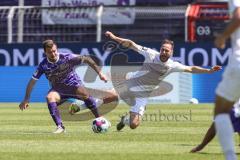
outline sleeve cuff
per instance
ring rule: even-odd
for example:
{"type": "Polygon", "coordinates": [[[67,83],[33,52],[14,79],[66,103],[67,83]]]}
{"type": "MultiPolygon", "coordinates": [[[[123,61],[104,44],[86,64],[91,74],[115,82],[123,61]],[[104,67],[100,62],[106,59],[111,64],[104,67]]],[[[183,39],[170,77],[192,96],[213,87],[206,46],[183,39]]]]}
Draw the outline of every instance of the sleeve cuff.
{"type": "Polygon", "coordinates": [[[32,76],[32,79],[36,80],[40,80],[39,79],[32,76]]]}

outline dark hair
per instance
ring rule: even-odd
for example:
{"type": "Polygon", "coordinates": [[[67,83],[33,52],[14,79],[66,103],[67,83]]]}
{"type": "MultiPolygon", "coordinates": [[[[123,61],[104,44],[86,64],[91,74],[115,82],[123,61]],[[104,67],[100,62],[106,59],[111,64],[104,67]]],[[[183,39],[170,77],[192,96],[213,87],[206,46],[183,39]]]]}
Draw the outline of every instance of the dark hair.
{"type": "Polygon", "coordinates": [[[51,48],[55,45],[57,44],[52,40],[48,39],[48,40],[43,41],[42,46],[43,44],[44,51],[46,51],[46,48],[51,48]]]}
{"type": "Polygon", "coordinates": [[[170,44],[172,47],[172,51],[174,48],[174,42],[170,40],[166,39],[164,39],[161,44],[161,46],[164,44],[170,44]]]}

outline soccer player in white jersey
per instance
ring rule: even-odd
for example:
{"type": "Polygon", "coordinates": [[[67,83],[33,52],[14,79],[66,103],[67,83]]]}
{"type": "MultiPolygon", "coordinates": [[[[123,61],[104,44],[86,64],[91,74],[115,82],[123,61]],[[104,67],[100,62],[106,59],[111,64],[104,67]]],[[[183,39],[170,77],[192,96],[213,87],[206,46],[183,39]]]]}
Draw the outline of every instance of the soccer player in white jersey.
{"type": "Polygon", "coordinates": [[[224,72],[222,81],[218,85],[216,90],[215,111],[214,109],[215,117],[215,125],[217,133],[218,138],[225,156],[225,159],[229,160],[233,160],[237,159],[234,149],[233,133],[233,129],[228,112],[230,111],[233,105],[240,97],[240,27],[240,0],[229,0],[229,8],[231,20],[222,33],[216,37],[215,42],[216,47],[221,48],[225,48],[225,42],[231,37],[231,41],[232,53],[229,57],[228,64],[224,72]]]}
{"type": "Polygon", "coordinates": [[[145,60],[142,66],[144,71],[148,70],[147,76],[139,76],[142,74],[141,71],[137,72],[128,78],[127,84],[127,88],[131,88],[131,85],[136,86],[141,90],[147,89],[147,93],[139,96],[138,94],[135,98],[131,95],[126,95],[131,99],[130,101],[134,99],[134,103],[131,104],[130,115],[123,116],[120,121],[117,125],[117,130],[120,131],[126,124],[132,129],[137,128],[140,124],[141,117],[143,116],[145,110],[145,106],[147,105],[147,96],[150,91],[149,88],[149,83],[153,89],[168,75],[173,72],[178,72],[201,73],[213,73],[221,69],[221,66],[214,66],[210,69],[208,69],[196,66],[186,66],[170,59],[173,53],[174,45],[172,41],[168,40],[163,41],[159,52],[152,49],[141,46],[132,41],[128,39],[124,39],[116,36],[108,30],[105,34],[106,36],[128,48],[132,49],[145,57],[145,60]]]}
{"type": "MultiPolygon", "coordinates": [[[[233,126],[234,132],[237,132],[240,136],[240,100],[236,102],[233,107],[229,113],[231,122],[233,126]]],[[[212,140],[215,136],[216,135],[216,131],[215,127],[214,122],[213,122],[206,133],[201,143],[195,147],[189,152],[194,153],[195,153],[200,151],[205,148],[205,147],[208,143],[212,141],[212,140]]]]}

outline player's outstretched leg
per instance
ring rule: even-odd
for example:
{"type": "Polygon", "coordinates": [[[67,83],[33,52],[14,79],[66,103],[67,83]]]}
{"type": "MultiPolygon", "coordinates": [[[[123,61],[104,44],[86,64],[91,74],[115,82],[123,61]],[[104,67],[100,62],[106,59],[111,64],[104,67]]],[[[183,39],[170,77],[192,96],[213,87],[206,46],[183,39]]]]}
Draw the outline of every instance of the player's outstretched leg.
{"type": "MultiPolygon", "coordinates": [[[[88,108],[84,102],[80,100],[74,98],[70,98],[65,101],[67,102],[63,102],[67,104],[64,104],[69,106],[69,112],[72,116],[73,115],[78,112],[83,110],[88,109],[88,108]]],[[[98,107],[102,105],[103,104],[103,100],[101,99],[96,98],[94,99],[96,106],[97,107],[98,107]]]]}
{"type": "Polygon", "coordinates": [[[107,90],[108,94],[102,98],[104,104],[106,104],[116,101],[120,100],[119,99],[118,95],[114,89],[109,90],[108,91],[107,90]]]}
{"type": "MultiPolygon", "coordinates": [[[[86,105],[86,104],[79,100],[74,98],[69,98],[71,99],[66,99],[68,100],[64,103],[69,103],[67,104],[71,107],[69,107],[69,113],[73,115],[74,114],[80,111],[89,108],[86,105]]],[[[102,104],[106,104],[116,101],[118,101],[118,97],[117,93],[113,90],[106,91],[109,93],[104,97],[102,98],[94,98],[95,103],[97,108],[101,106],[102,104]]]]}

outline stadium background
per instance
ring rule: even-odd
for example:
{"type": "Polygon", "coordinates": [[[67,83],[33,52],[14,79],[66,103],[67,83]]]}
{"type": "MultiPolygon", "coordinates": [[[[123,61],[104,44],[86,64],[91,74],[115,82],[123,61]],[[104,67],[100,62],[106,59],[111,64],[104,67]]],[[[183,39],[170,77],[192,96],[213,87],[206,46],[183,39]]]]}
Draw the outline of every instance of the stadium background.
{"type": "MultiPolygon", "coordinates": [[[[43,21],[43,12],[49,10],[55,13],[76,11],[90,13],[94,13],[98,11],[98,7],[94,6],[82,6],[79,4],[64,7],[57,3],[65,1],[50,1],[57,2],[55,6],[43,6],[42,1],[24,0],[24,7],[5,7],[23,5],[16,1],[0,0],[0,41],[1,45],[0,50],[0,81],[1,87],[0,102],[18,102],[22,100],[27,82],[39,61],[39,53],[42,53],[41,42],[48,38],[56,40],[60,48],[68,49],[75,53],[80,54],[85,51],[95,56],[98,51],[103,57],[105,53],[103,45],[107,40],[103,33],[108,30],[120,36],[128,38],[138,43],[151,48],[159,49],[160,43],[165,37],[175,41],[175,49],[174,58],[184,64],[189,65],[198,65],[208,67],[216,64],[225,66],[227,62],[225,55],[229,54],[229,46],[223,50],[217,50],[212,43],[215,34],[223,29],[228,19],[227,9],[226,1],[188,0],[172,0],[168,1],[162,0],[120,0],[112,2],[110,6],[104,6],[104,8],[117,9],[127,8],[128,12],[134,12],[132,22],[125,22],[129,24],[101,24],[100,35],[95,21],[90,24],[64,24],[64,23],[53,25],[43,21]]],[[[210,103],[214,101],[214,91],[217,84],[221,78],[222,71],[211,75],[204,74],[200,75],[192,75],[192,97],[196,98],[202,103],[210,103]]],[[[48,86],[46,79],[42,78],[34,90],[31,100],[34,102],[41,102],[45,101],[44,95],[46,94],[48,86]]],[[[140,62],[144,59],[135,55],[132,51],[128,51],[129,61],[134,62],[140,62]]],[[[106,56],[106,60],[100,60],[101,64],[109,65],[111,57],[118,52],[116,51],[106,56]]],[[[43,3],[48,1],[42,0],[43,3]]]]}
{"type": "MultiPolygon", "coordinates": [[[[120,36],[134,40],[138,43],[158,50],[162,39],[167,38],[175,41],[174,59],[186,65],[196,65],[207,67],[217,64],[225,66],[227,62],[227,57],[232,52],[229,44],[225,50],[216,49],[213,44],[214,37],[217,32],[222,31],[228,20],[227,0],[0,0],[0,124],[0,160],[76,160],[83,159],[94,160],[100,158],[106,160],[124,160],[128,159],[149,160],[181,160],[224,159],[221,148],[216,138],[202,151],[196,155],[188,152],[199,143],[212,123],[213,113],[214,90],[221,77],[223,71],[212,74],[192,75],[185,76],[181,72],[181,76],[171,75],[165,78],[179,83],[172,89],[177,89],[185,85],[192,97],[198,98],[201,104],[181,104],[177,103],[161,104],[148,104],[147,109],[140,127],[134,130],[126,127],[121,132],[117,132],[115,126],[119,121],[120,117],[127,114],[129,107],[125,103],[120,104],[109,113],[103,115],[113,124],[106,134],[97,134],[92,131],[92,115],[88,109],[72,116],[68,114],[68,106],[59,108],[67,130],[66,134],[53,134],[55,127],[45,101],[45,96],[49,87],[44,76],[39,80],[34,89],[28,109],[21,111],[18,106],[24,95],[26,85],[40,60],[43,56],[42,41],[46,39],[54,39],[61,50],[69,50],[78,54],[92,54],[100,62],[108,67],[111,59],[119,53],[127,54],[132,65],[141,64],[143,58],[130,51],[116,50],[104,35],[105,31],[109,30],[120,36]],[[103,10],[108,10],[108,19],[100,14],[103,10]],[[107,3],[111,5],[93,6],[101,2],[107,3]],[[111,50],[106,49],[105,43],[110,44],[111,50]],[[62,23],[54,25],[49,23],[62,23]],[[69,18],[60,17],[65,15],[69,18]]],[[[239,136],[235,134],[235,148],[239,156],[239,136]]],[[[124,65],[122,59],[115,65],[124,65]]],[[[96,85],[100,86],[102,84],[91,81],[96,85]]],[[[110,109],[105,106],[101,109],[110,109]]],[[[173,96],[179,96],[178,92],[173,96]]],[[[184,94],[186,90],[182,90],[184,94]]]]}

